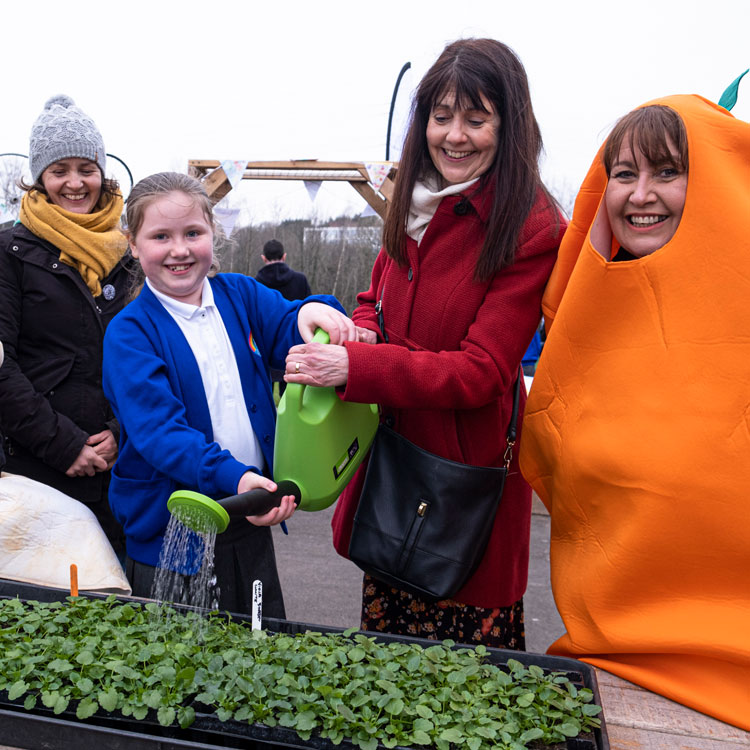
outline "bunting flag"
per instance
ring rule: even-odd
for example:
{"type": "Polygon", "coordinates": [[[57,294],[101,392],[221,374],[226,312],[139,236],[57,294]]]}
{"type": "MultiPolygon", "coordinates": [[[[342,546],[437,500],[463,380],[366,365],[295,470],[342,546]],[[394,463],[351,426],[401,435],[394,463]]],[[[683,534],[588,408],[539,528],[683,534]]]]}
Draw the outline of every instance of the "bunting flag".
{"type": "Polygon", "coordinates": [[[392,162],[370,162],[364,164],[368,174],[369,180],[373,188],[378,192],[389,173],[392,167],[392,162]]]}
{"type": "Polygon", "coordinates": [[[304,184],[306,188],[311,201],[314,202],[319,190],[321,185],[320,181],[316,181],[304,180],[304,184]]]}
{"type": "Polygon", "coordinates": [[[235,189],[243,177],[245,169],[247,164],[247,160],[225,160],[221,162],[221,166],[225,173],[233,190],[235,189]]]}
{"type": "Polygon", "coordinates": [[[240,212],[240,208],[234,208],[217,204],[214,208],[214,216],[219,222],[223,230],[226,237],[230,237],[240,212]]]}

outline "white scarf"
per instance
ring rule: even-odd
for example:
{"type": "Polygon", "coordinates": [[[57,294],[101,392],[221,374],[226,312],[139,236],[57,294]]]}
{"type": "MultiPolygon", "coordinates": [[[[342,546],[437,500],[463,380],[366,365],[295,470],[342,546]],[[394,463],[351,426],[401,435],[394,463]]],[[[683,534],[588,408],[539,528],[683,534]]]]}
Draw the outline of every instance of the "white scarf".
{"type": "Polygon", "coordinates": [[[408,236],[420,243],[426,231],[428,225],[443,198],[447,196],[459,193],[475,183],[479,178],[463,183],[450,185],[443,189],[439,189],[439,183],[437,174],[431,174],[421,180],[417,180],[414,187],[406,230],[408,236]]]}

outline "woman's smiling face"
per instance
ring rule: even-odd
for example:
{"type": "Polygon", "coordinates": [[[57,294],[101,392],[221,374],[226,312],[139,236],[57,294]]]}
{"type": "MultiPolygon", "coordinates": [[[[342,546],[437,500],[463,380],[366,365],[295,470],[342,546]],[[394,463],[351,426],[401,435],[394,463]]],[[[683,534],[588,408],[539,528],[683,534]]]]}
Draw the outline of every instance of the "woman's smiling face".
{"type": "Polygon", "coordinates": [[[494,161],[497,150],[500,118],[486,99],[482,97],[483,109],[465,109],[456,102],[455,92],[451,91],[442,96],[431,112],[426,131],[426,136],[429,153],[434,165],[442,177],[445,185],[459,184],[478,178],[488,170],[494,161]]]}
{"type": "Polygon", "coordinates": [[[673,159],[657,164],[650,162],[636,145],[631,149],[628,139],[624,137],[619,153],[611,167],[609,179],[605,193],[605,204],[611,228],[619,245],[638,258],[648,255],[664,246],[675,234],[683,212],[687,186],[687,170],[679,166],[681,160],[673,144],[668,142],[673,159]]]}
{"type": "Polygon", "coordinates": [[[41,176],[41,181],[52,203],[66,210],[74,213],[85,214],[92,212],[98,203],[102,190],[102,174],[97,164],[87,159],[75,158],[69,158],[55,162],[46,168],[41,176]]]}

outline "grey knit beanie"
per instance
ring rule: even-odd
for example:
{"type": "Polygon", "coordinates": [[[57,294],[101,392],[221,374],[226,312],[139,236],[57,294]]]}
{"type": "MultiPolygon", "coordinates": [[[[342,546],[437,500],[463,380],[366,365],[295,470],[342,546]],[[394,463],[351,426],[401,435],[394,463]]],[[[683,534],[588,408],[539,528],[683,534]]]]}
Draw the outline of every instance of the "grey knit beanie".
{"type": "Polygon", "coordinates": [[[33,182],[37,182],[44,171],[51,163],[67,158],[79,158],[88,159],[98,164],[104,177],[106,173],[106,155],[102,137],[93,120],[74,104],[73,99],[65,95],[58,95],[50,98],[45,104],[43,111],[34,124],[31,131],[29,151],[30,168],[33,182]]]}

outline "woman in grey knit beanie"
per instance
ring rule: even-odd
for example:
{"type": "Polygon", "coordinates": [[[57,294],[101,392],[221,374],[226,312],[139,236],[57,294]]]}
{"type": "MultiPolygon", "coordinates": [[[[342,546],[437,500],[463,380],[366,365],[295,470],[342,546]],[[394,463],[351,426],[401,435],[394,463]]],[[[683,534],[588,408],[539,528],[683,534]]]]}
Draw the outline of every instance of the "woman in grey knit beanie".
{"type": "Polygon", "coordinates": [[[103,176],[106,171],[106,155],[102,137],[92,119],[76,106],[73,100],[65,95],[57,95],[48,100],[32,128],[30,140],[30,167],[33,181],[37,182],[45,169],[54,162],[71,157],[87,159],[98,164],[103,176]]]}
{"type": "MultiPolygon", "coordinates": [[[[115,181],[106,178],[106,153],[103,139],[93,120],[76,105],[73,99],[61,93],[48,99],[43,110],[32,127],[29,146],[29,163],[33,185],[24,187],[50,195],[42,176],[51,165],[68,160],[79,162],[85,161],[97,166],[101,181],[99,197],[119,194],[119,186],[115,181]]],[[[66,204],[64,196],[59,201],[51,197],[55,203],[75,212],[88,213],[90,201],[84,201],[80,209],[74,204],[66,204]]]]}
{"type": "Polygon", "coordinates": [[[29,157],[33,185],[25,185],[18,224],[0,234],[0,340],[5,344],[5,361],[0,371],[0,432],[4,437],[6,471],[40,481],[90,506],[118,554],[124,552],[122,529],[111,514],[107,497],[110,470],[117,455],[118,426],[101,388],[102,343],[107,324],[126,303],[132,262],[119,226],[124,203],[116,181],[106,179],[105,143],[93,120],[66,95],[50,97],[31,129],[29,157]]]}

